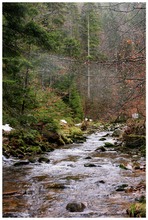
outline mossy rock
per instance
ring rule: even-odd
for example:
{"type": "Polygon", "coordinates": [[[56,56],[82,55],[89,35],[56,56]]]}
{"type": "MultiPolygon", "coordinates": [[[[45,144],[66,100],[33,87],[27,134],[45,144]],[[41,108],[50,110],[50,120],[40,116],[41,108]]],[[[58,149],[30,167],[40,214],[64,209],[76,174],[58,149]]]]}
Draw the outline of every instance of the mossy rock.
{"type": "Polygon", "coordinates": [[[17,157],[18,155],[17,151],[13,149],[11,149],[10,151],[9,149],[9,154],[14,157],[17,157]]]}
{"type": "Polygon", "coordinates": [[[61,137],[63,140],[65,144],[69,144],[73,143],[73,140],[65,135],[62,134],[61,137]]]}
{"type": "Polygon", "coordinates": [[[76,136],[72,138],[73,142],[76,143],[84,143],[86,140],[86,138],[82,136],[76,136]]]}
{"type": "Polygon", "coordinates": [[[98,147],[95,151],[105,152],[106,150],[107,149],[103,146],[99,146],[101,147],[98,147]]]}
{"type": "Polygon", "coordinates": [[[144,203],[134,203],[136,204],[132,204],[127,210],[127,214],[131,217],[146,217],[146,204],[144,203]]]}
{"type": "Polygon", "coordinates": [[[141,197],[135,199],[135,201],[137,201],[141,203],[146,203],[146,197],[143,195],[139,196],[141,197]]]}
{"type": "Polygon", "coordinates": [[[27,160],[31,163],[35,163],[36,161],[36,159],[31,157],[32,158],[30,158],[27,160]]]}
{"type": "Polygon", "coordinates": [[[145,157],[146,157],[146,145],[141,145],[139,151],[140,151],[142,156],[145,157]]]}
{"type": "Polygon", "coordinates": [[[128,187],[128,184],[124,184],[117,186],[116,192],[117,191],[125,191],[125,188],[128,187]]]}
{"type": "Polygon", "coordinates": [[[50,161],[48,158],[44,157],[40,157],[38,160],[39,163],[44,163],[42,162],[49,163],[50,161]]]}
{"type": "Polygon", "coordinates": [[[132,134],[124,136],[124,146],[128,148],[137,148],[143,146],[147,145],[146,144],[146,137],[142,135],[137,135],[132,134]]]}
{"type": "Polygon", "coordinates": [[[43,132],[44,139],[45,137],[47,141],[52,144],[53,143],[57,143],[59,145],[65,145],[65,143],[62,137],[58,132],[50,131],[44,129],[43,132]]]}
{"type": "Polygon", "coordinates": [[[73,202],[72,203],[68,203],[66,207],[66,209],[70,212],[83,212],[83,211],[86,207],[83,203],[79,202],[81,203],[73,202]]]}
{"type": "Polygon", "coordinates": [[[27,154],[28,153],[39,154],[43,153],[43,152],[40,147],[41,146],[28,146],[26,149],[27,154]]]}
{"type": "Polygon", "coordinates": [[[109,142],[106,142],[105,145],[105,147],[115,147],[115,145],[109,142]]]}
{"type": "Polygon", "coordinates": [[[12,137],[9,142],[9,145],[19,147],[20,145],[23,146],[25,145],[24,141],[20,138],[12,137]]]}
{"type": "Polygon", "coordinates": [[[83,165],[85,166],[83,167],[96,167],[96,165],[95,164],[87,163],[83,165]]]}
{"type": "Polygon", "coordinates": [[[16,152],[20,159],[20,156],[24,157],[25,155],[25,151],[24,153],[21,149],[17,149],[16,152]]]}
{"type": "Polygon", "coordinates": [[[25,161],[21,160],[23,161],[19,161],[15,163],[14,162],[14,166],[18,166],[27,165],[29,164],[29,160],[23,160],[25,161]]]}
{"type": "Polygon", "coordinates": [[[100,141],[105,141],[107,139],[103,137],[98,140],[100,141]]]}
{"type": "Polygon", "coordinates": [[[128,169],[124,164],[120,164],[119,166],[121,169],[128,170],[128,169]]]}
{"type": "Polygon", "coordinates": [[[70,130],[70,136],[73,137],[78,136],[76,137],[80,136],[83,136],[83,134],[82,130],[78,127],[71,127],[70,130]]]}

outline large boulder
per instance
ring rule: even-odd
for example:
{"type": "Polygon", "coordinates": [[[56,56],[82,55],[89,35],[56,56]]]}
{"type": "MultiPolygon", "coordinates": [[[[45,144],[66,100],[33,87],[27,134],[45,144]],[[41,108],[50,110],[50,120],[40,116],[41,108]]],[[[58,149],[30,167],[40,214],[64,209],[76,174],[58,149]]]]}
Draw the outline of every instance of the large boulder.
{"type": "Polygon", "coordinates": [[[129,134],[131,135],[124,135],[123,142],[124,140],[124,146],[128,148],[135,148],[142,147],[140,146],[146,145],[146,140],[145,136],[141,135],[129,134]]]}
{"type": "Polygon", "coordinates": [[[121,137],[123,135],[124,131],[122,129],[118,128],[116,129],[115,129],[112,135],[114,137],[121,137]]]}

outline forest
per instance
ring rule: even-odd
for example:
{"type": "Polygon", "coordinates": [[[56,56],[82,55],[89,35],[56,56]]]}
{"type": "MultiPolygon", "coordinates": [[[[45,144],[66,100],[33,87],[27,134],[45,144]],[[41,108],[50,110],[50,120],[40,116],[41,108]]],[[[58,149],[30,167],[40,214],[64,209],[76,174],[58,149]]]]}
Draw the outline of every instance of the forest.
{"type": "MultiPolygon", "coordinates": [[[[145,129],[146,115],[146,3],[142,2],[125,3],[121,2],[80,2],[2,2],[2,37],[3,53],[2,68],[3,72],[2,79],[2,123],[10,128],[10,133],[3,127],[3,154],[6,160],[12,157],[21,160],[15,163],[16,167],[36,162],[35,158],[47,152],[52,153],[62,147],[75,143],[80,144],[85,143],[87,137],[97,131],[102,132],[113,131],[113,137],[117,138],[117,151],[139,154],[141,159],[146,157],[145,129]]],[[[145,211],[145,197],[142,193],[142,206],[132,206],[126,213],[131,217],[144,217],[145,211]]],[[[138,165],[132,163],[132,167],[136,167],[144,172],[145,167],[139,158],[138,165]]],[[[38,162],[49,163],[48,157],[40,156],[38,162]]],[[[41,214],[31,212],[30,217],[48,217],[41,214]]],[[[106,152],[108,147],[107,141],[98,152],[106,152]]],[[[124,170],[128,170],[130,166],[120,163],[119,167],[124,170]]],[[[4,208],[4,216],[10,215],[9,210],[4,208]]],[[[49,188],[61,189],[61,185],[55,185],[49,188]]],[[[86,207],[82,202],[79,213],[86,207]]],[[[85,163],[84,167],[95,165],[85,163]]],[[[140,186],[145,187],[143,181],[140,186]]],[[[8,197],[7,191],[3,195],[8,197]]],[[[57,217],[63,217],[59,213],[57,217]]],[[[66,209],[71,210],[68,205],[66,209]]]]}

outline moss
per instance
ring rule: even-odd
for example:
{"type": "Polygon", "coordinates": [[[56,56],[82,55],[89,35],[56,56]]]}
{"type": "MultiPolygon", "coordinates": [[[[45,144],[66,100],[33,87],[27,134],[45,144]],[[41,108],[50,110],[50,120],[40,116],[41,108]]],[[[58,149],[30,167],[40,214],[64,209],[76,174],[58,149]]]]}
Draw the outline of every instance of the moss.
{"type": "Polygon", "coordinates": [[[105,145],[105,147],[114,147],[114,144],[110,143],[111,142],[106,142],[105,145]]]}
{"type": "Polygon", "coordinates": [[[142,145],[142,147],[141,145],[139,150],[141,154],[141,156],[146,157],[146,145],[142,145]]]}
{"type": "Polygon", "coordinates": [[[66,145],[67,144],[73,143],[72,139],[67,137],[65,136],[67,135],[61,135],[62,138],[66,145]]]}
{"type": "Polygon", "coordinates": [[[34,154],[38,154],[42,153],[42,151],[40,147],[41,146],[30,146],[25,150],[28,152],[30,152],[34,154]]]}
{"type": "Polygon", "coordinates": [[[145,136],[141,135],[129,134],[131,135],[128,135],[124,136],[123,141],[124,139],[125,147],[130,148],[137,148],[142,146],[146,144],[146,140],[145,136]]]}
{"type": "Polygon", "coordinates": [[[129,208],[128,210],[127,208],[127,214],[131,217],[146,217],[146,204],[144,203],[134,203],[136,204],[132,204],[129,208]]]}
{"type": "Polygon", "coordinates": [[[127,166],[126,168],[125,165],[121,164],[120,164],[119,166],[121,169],[128,170],[127,166]]]}
{"type": "Polygon", "coordinates": [[[70,128],[70,135],[73,137],[78,136],[82,136],[83,134],[82,130],[78,127],[74,127],[74,126],[70,128]]]}

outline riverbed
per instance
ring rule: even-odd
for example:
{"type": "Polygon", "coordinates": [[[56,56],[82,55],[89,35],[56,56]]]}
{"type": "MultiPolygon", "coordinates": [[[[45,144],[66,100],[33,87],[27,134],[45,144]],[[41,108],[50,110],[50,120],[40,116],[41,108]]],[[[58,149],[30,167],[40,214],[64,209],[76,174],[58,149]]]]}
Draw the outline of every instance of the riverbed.
{"type": "MultiPolygon", "coordinates": [[[[119,186],[124,185],[128,187],[136,187],[141,181],[145,181],[145,172],[130,168],[130,164],[133,162],[133,158],[137,159],[137,155],[132,156],[128,154],[119,152],[114,148],[107,148],[106,151],[102,151],[96,150],[106,142],[113,143],[117,141],[111,136],[112,132],[96,132],[87,137],[86,142],[79,144],[74,144],[66,145],[44,155],[51,161],[48,163],[41,163],[37,162],[26,165],[18,166],[14,166],[14,164],[17,160],[13,158],[9,159],[4,158],[3,165],[3,217],[44,218],[97,218],[110,218],[127,217],[126,210],[135,200],[139,195],[136,191],[132,192],[126,192],[123,190],[118,190],[119,186]],[[72,202],[81,202],[85,205],[85,209],[80,212],[71,212],[66,209],[67,204],[72,202]],[[121,169],[120,164],[128,164],[129,169],[121,169]],[[99,140],[104,136],[104,140],[99,140]]],[[[145,162],[145,158],[138,158],[141,164],[145,162]]]]}

